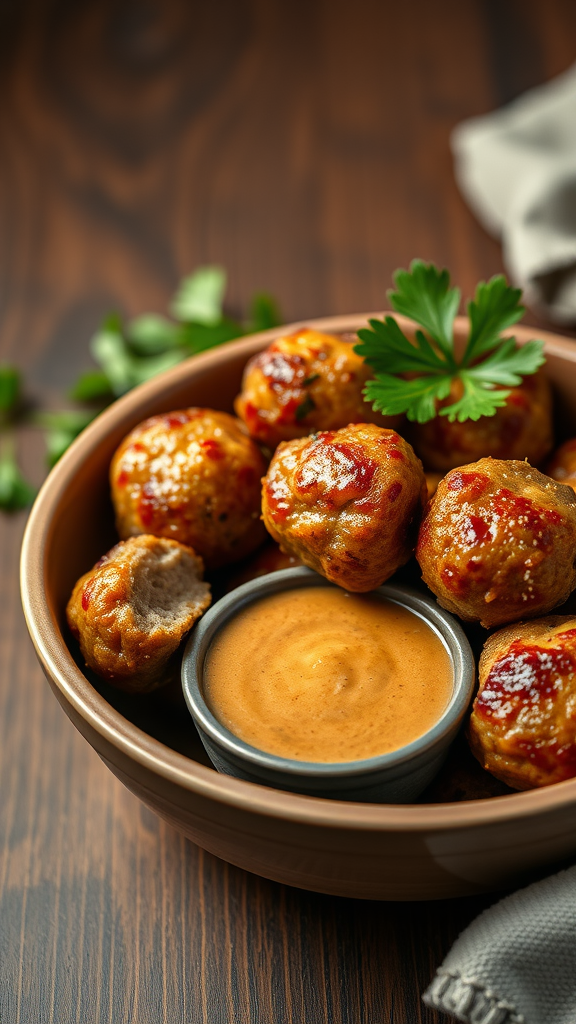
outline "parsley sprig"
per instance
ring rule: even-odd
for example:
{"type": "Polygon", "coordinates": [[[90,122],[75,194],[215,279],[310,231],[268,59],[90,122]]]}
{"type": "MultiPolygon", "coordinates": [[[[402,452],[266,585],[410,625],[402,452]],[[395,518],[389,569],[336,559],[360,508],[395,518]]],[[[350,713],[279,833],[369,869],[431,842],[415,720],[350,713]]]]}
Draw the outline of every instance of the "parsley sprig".
{"type": "Polygon", "coordinates": [[[375,371],[374,379],[367,382],[364,394],[375,410],[387,415],[406,413],[409,420],[425,423],[440,413],[451,422],[490,416],[506,403],[511,388],[519,385],[523,377],[535,373],[545,360],[542,341],[532,340],[519,348],[513,338],[502,338],[501,333],[521,319],[525,311],[520,304],[521,290],[510,287],[502,274],[477,285],[475,296],[466,306],[471,327],[463,357],[458,361],[454,349],[453,326],[460,302],[460,289],[450,287],[449,272],[415,259],[408,270],[398,270],[394,276],[396,290],[387,293],[393,309],[419,324],[414,341],[409,340],[393,317],[369,321],[370,327],[357,332],[362,342],[354,348],[375,371]],[[438,410],[438,403],[449,397],[455,379],[461,382],[461,397],[438,410]]]}
{"type": "Polygon", "coordinates": [[[36,490],[23,476],[18,464],[16,449],[17,428],[22,423],[32,423],[42,429],[45,436],[48,467],[52,467],[76,437],[106,405],[138,384],[177,364],[189,356],[250,333],[266,330],[280,324],[282,320],[276,301],[266,292],[253,295],[247,318],[241,321],[226,315],[223,308],[227,273],[219,266],[203,266],[182,280],[169,307],[171,318],[154,313],[147,313],[125,323],[117,313],[107,314],[90,342],[90,351],[97,367],[82,374],[68,394],[81,408],[34,412],[26,408],[31,403],[22,400],[22,377],[17,367],[0,364],[0,511],[10,512],[26,507],[35,498],[36,490]]]}
{"type": "Polygon", "coordinates": [[[281,317],[274,299],[266,293],[257,293],[252,299],[248,320],[242,322],[226,315],[223,310],[226,276],[224,269],[218,266],[203,266],[181,281],[169,308],[172,319],[155,313],[144,314],[125,324],[117,313],[107,314],[90,342],[90,352],[98,367],[83,374],[73,387],[70,397],[77,401],[107,403],[139,384],[193,355],[249,333],[267,329],[281,324],[281,317]]]}
{"type": "Polygon", "coordinates": [[[21,375],[16,367],[9,365],[0,365],[0,509],[9,512],[16,511],[27,506],[34,498],[36,491],[23,475],[19,467],[16,455],[15,434],[15,427],[21,404],[21,375]]]}

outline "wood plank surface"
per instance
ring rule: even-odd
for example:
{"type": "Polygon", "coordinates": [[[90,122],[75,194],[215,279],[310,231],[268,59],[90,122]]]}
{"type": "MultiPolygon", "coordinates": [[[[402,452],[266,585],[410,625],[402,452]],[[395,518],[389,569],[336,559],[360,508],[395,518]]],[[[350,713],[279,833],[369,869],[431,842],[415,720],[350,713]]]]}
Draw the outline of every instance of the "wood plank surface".
{"type": "MultiPolygon", "coordinates": [[[[267,289],[277,295],[287,320],[381,307],[392,271],[417,255],[448,265],[465,292],[502,267],[499,246],[485,235],[455,189],[448,143],[451,128],[463,118],[488,111],[565,69],[576,57],[576,7],[571,0],[404,0],[307,0],[214,0],[206,6],[179,0],[1,0],[0,13],[0,356],[24,369],[31,399],[54,406],[79,372],[88,367],[87,342],[101,315],[112,307],[131,315],[164,308],[180,277],[200,263],[216,261],[228,267],[230,309],[244,309],[253,290],[267,289]]],[[[492,899],[468,899],[439,904],[381,904],[341,900],[282,887],[228,866],[183,839],[124,790],[70,725],[44,682],[25,629],[17,595],[18,552],[25,515],[0,519],[0,1019],[3,1024],[231,1024],[432,1024],[441,1018],[421,1005],[420,994],[461,928],[492,899]]],[[[42,440],[30,429],[19,438],[23,460],[38,483],[42,475],[42,440]]]]}

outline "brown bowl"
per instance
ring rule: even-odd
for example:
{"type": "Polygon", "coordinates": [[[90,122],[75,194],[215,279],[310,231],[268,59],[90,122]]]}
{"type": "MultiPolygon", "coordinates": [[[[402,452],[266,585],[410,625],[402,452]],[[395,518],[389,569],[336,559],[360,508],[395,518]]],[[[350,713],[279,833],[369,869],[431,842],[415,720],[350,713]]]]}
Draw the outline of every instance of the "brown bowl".
{"type": "MultiPolygon", "coordinates": [[[[126,433],[147,416],[194,404],[231,411],[246,360],[287,329],[274,329],[195,357],[134,390],[99,416],[76,441],[48,477],[31,512],[23,546],[21,580],[24,609],[30,633],[45,674],[66,713],[115,775],[148,805],[201,847],[243,868],[284,883],[335,895],[386,900],[421,900],[466,895],[517,883],[528,874],[576,853],[576,779],[533,791],[458,802],[405,805],[380,805],[332,801],[284,792],[218,774],[206,763],[185,711],[177,703],[173,720],[181,723],[181,735],[163,729],[163,710],[142,698],[122,696],[102,683],[90,682],[69,648],[64,609],[75,580],[115,541],[108,485],[108,468],[113,452],[126,433]]],[[[547,371],[557,393],[558,410],[568,429],[576,433],[576,423],[569,410],[576,408],[576,343],[538,331],[546,341],[547,371]]],[[[354,331],[366,322],[366,314],[312,321],[313,328],[335,332],[354,331]]],[[[519,328],[514,333],[522,343],[535,335],[531,329],[519,328]]],[[[457,334],[462,338],[467,321],[457,320],[457,334]]]]}

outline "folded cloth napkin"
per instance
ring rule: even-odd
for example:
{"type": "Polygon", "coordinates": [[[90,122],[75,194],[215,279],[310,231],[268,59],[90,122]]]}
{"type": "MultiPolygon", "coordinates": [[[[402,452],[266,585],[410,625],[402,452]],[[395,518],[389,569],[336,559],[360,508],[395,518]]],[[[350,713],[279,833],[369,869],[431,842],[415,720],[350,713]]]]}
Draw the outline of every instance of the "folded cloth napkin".
{"type": "Polygon", "coordinates": [[[469,1024],[576,1024],[576,866],[515,892],[485,911],[465,929],[456,942],[423,997],[426,1004],[469,1024]]]}
{"type": "Polygon", "coordinates": [[[540,309],[551,319],[561,323],[576,323],[576,65],[550,83],[532,90],[500,111],[464,122],[454,130],[451,141],[457,180],[465,197],[487,230],[502,239],[504,262],[513,281],[524,289],[526,301],[540,309]]]}

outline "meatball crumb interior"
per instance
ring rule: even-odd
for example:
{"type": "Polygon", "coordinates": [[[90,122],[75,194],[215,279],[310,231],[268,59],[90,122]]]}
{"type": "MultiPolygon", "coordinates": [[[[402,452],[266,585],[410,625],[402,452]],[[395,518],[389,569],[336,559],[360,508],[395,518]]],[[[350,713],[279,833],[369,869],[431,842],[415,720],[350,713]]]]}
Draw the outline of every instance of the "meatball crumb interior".
{"type": "Polygon", "coordinates": [[[175,541],[144,535],[119,543],[77,582],[67,607],[68,622],[73,633],[77,636],[86,663],[98,674],[120,688],[134,692],[144,692],[154,689],[168,681],[174,667],[168,664],[184,636],[210,603],[210,588],[202,579],[203,563],[191,549],[175,541]]]}
{"type": "Polygon", "coordinates": [[[263,517],[266,527],[285,552],[294,556],[330,580],[351,591],[364,592],[379,586],[407,561],[412,552],[426,494],[426,485],[421,464],[408,443],[397,432],[368,424],[352,424],[344,429],[324,432],[282,444],[278,448],[263,482],[263,517]]]}

